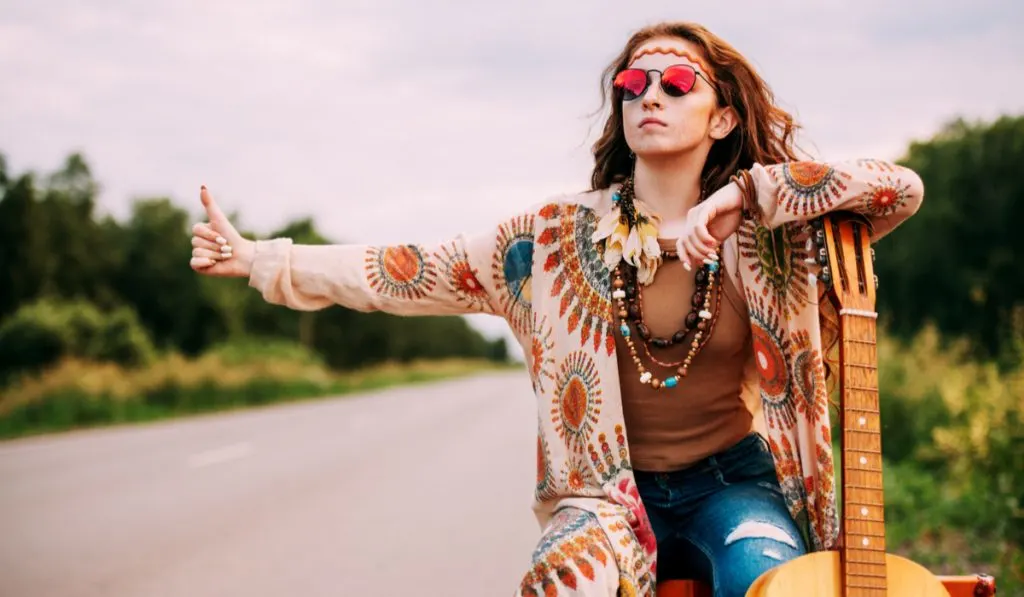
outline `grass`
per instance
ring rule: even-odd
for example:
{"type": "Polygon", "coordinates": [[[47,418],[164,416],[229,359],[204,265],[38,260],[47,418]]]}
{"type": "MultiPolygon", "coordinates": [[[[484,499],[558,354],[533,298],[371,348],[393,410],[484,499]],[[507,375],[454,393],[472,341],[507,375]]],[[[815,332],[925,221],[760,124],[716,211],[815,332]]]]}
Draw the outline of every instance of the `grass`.
{"type": "Polygon", "coordinates": [[[85,428],[156,420],[293,401],[336,396],[397,386],[451,379],[487,371],[512,370],[521,365],[495,363],[482,360],[445,360],[383,365],[353,372],[339,373],[329,370],[313,355],[295,347],[269,345],[259,348],[228,346],[215,350],[197,359],[187,359],[177,355],[167,355],[148,368],[136,369],[69,359],[39,375],[22,379],[5,388],[0,401],[0,440],[85,428]]]}

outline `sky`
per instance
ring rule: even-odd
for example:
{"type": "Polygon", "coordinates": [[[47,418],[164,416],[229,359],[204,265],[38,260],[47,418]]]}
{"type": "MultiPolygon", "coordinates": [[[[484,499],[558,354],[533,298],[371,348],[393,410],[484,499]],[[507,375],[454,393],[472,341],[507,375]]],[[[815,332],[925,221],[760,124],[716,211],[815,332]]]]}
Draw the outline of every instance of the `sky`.
{"type": "MultiPolygon", "coordinates": [[[[430,243],[491,226],[500,218],[555,195],[586,189],[592,165],[590,147],[601,129],[599,83],[602,70],[637,28],[663,20],[697,20],[730,42],[749,58],[804,128],[801,143],[820,159],[899,158],[912,140],[926,140],[951,118],[988,119],[1024,111],[1024,3],[1019,0],[905,0],[726,2],[565,0],[504,2],[461,0],[392,0],[138,1],[4,0],[0,20],[0,149],[12,173],[53,171],[73,151],[83,152],[101,187],[100,210],[123,219],[136,198],[167,196],[199,216],[198,188],[206,183],[226,211],[238,213],[243,227],[263,233],[309,215],[332,241],[368,243],[430,243]]],[[[470,320],[488,335],[503,333],[503,321],[476,315],[470,320]]]]}

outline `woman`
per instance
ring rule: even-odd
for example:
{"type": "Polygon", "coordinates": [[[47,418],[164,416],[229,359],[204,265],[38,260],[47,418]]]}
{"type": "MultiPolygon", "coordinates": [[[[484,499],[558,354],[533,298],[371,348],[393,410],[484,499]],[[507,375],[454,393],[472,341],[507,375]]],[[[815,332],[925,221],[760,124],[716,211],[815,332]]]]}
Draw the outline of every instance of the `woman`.
{"type": "Polygon", "coordinates": [[[485,231],[433,246],[299,246],[284,238],[255,242],[241,238],[203,188],[201,195],[211,221],[194,227],[192,268],[209,275],[246,276],[269,302],[307,311],[337,303],[353,309],[412,315],[486,312],[504,317],[523,347],[538,403],[536,514],[544,532],[517,592],[521,595],[648,595],[654,592],[656,560],[660,578],[702,578],[713,585],[716,597],[742,595],[760,573],[807,552],[834,548],[838,530],[816,276],[819,270],[808,222],[832,210],[851,210],[868,216],[878,239],[919,209],[923,191],[920,179],[907,169],[876,160],[835,163],[799,161],[791,144],[794,125],[749,63],[727,43],[694,23],[667,23],[638,31],[604,75],[611,112],[597,145],[591,191],[543,202],[485,231]]]}

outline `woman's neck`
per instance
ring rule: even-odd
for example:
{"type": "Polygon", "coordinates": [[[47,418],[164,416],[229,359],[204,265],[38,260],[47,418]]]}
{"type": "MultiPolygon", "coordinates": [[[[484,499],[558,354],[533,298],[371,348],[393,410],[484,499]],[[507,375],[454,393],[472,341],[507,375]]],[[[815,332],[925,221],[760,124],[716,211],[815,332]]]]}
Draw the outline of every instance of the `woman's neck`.
{"type": "Polygon", "coordinates": [[[663,225],[684,219],[689,210],[699,202],[701,194],[701,174],[705,157],[693,152],[668,158],[642,159],[638,157],[635,170],[634,187],[636,197],[660,216],[663,225]]]}

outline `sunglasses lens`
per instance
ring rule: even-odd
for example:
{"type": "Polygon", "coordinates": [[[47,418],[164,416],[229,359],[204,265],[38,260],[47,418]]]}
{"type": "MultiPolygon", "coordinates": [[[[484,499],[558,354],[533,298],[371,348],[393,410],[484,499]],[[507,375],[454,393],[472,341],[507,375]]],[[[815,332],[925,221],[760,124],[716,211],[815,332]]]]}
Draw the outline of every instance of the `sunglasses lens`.
{"type": "Polygon", "coordinates": [[[622,89],[624,100],[632,100],[642,95],[648,84],[647,72],[637,69],[627,69],[619,73],[614,80],[614,86],[618,89],[622,89]]]}
{"type": "Polygon", "coordinates": [[[674,66],[666,69],[661,78],[663,90],[670,96],[678,97],[684,95],[693,89],[697,75],[693,68],[685,66],[674,66]]]}

